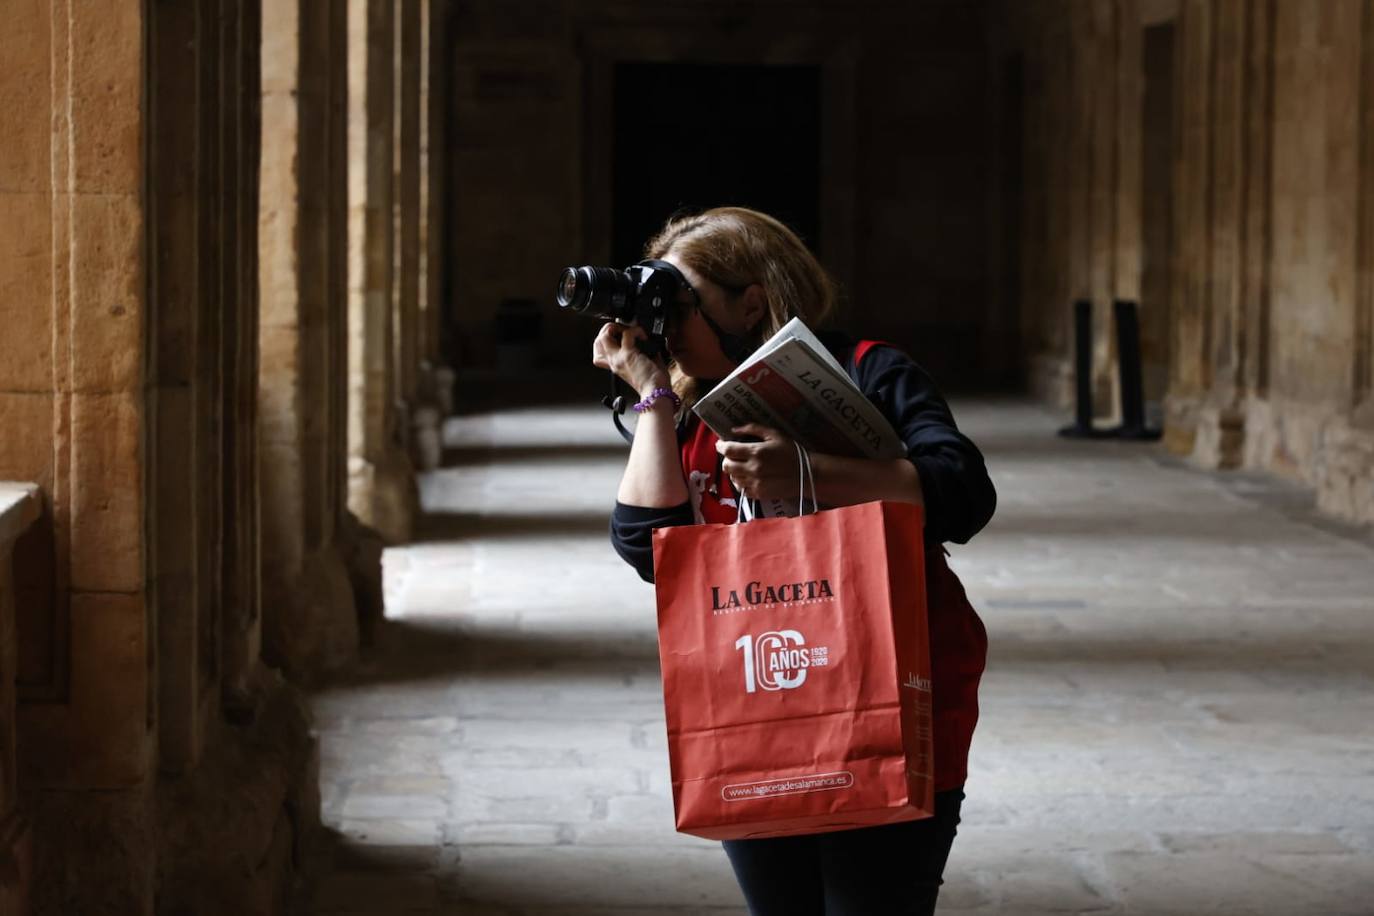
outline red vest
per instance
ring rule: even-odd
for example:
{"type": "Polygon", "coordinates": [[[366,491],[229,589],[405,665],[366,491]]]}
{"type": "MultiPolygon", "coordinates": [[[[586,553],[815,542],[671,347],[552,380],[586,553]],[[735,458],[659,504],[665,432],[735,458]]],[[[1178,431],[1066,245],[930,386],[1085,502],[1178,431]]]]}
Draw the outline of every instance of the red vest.
{"type": "MultiPolygon", "coordinates": [[[[968,600],[960,579],[947,565],[945,550],[928,546],[925,557],[932,672],[933,734],[936,792],[959,788],[966,782],[968,753],[978,716],[977,688],[986,663],[987,639],[985,628],[968,600]]],[[[714,433],[693,415],[680,453],[696,521],[708,523],[731,523],[736,522],[738,493],[721,469],[714,433]]],[[[855,351],[856,363],[873,344],[865,340],[855,351]]]]}

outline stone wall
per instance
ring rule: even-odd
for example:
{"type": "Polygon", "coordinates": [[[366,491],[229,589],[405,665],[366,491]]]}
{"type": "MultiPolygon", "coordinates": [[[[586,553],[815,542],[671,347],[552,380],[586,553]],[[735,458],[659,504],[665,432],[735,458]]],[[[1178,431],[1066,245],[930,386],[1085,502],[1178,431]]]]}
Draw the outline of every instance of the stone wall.
{"type": "MultiPolygon", "coordinates": [[[[1113,297],[1141,302],[1145,363],[1162,369],[1158,385],[1147,376],[1147,391],[1161,402],[1168,447],[1209,467],[1248,467],[1285,473],[1313,485],[1322,508],[1350,520],[1374,521],[1374,397],[1371,393],[1371,353],[1374,349],[1374,91],[1374,5],[1367,0],[1275,0],[1049,0],[1038,4],[1003,3],[995,16],[992,69],[1017,68],[1026,91],[1021,137],[998,136],[996,161],[1020,148],[1024,182],[1018,199],[1003,193],[991,204],[997,220],[1010,213],[1022,223],[1019,282],[1034,389],[1066,405],[1071,377],[1070,300],[1088,296],[1097,304],[1096,385],[1099,414],[1111,415],[1115,401],[1115,358],[1108,318],[1113,297]]],[[[1006,273],[1008,261],[999,252],[994,268],[1006,273]]]]}
{"type": "MultiPolygon", "coordinates": [[[[985,311],[984,211],[979,204],[984,167],[982,4],[956,0],[916,3],[673,2],[650,4],[620,2],[512,4],[488,0],[460,5],[453,24],[451,121],[454,132],[450,193],[452,322],[464,350],[454,359],[468,365],[494,362],[494,316],[502,299],[528,297],[546,311],[541,356],[551,363],[584,366],[595,325],[584,318],[553,314],[553,287],[561,267],[576,263],[609,263],[612,240],[613,68],[619,62],[811,65],[820,68],[822,135],[819,249],[848,294],[847,324],[864,333],[906,343],[942,381],[981,385],[997,381],[1014,350],[1014,320],[985,311]]],[[[680,115],[704,132],[713,129],[710,105],[680,115]]]]}
{"type": "MultiPolygon", "coordinates": [[[[297,687],[348,660],[381,614],[380,536],[347,508],[376,506],[375,494],[357,487],[352,459],[397,456],[396,491],[414,488],[406,455],[419,437],[404,419],[443,399],[435,316],[441,291],[426,272],[442,221],[429,219],[427,157],[444,157],[443,124],[430,117],[447,80],[435,81],[429,43],[448,15],[445,2],[368,3],[376,68],[353,56],[350,5],[250,0],[152,0],[144,4],[58,1],[16,6],[0,43],[7,134],[0,138],[0,235],[0,479],[30,481],[12,568],[0,561],[0,665],[16,696],[0,698],[0,818],[0,913],[273,913],[286,911],[297,866],[318,818],[316,747],[297,687]],[[350,221],[350,176],[370,180],[364,220],[350,221]],[[371,371],[360,388],[349,388],[353,353],[371,371]],[[372,81],[363,99],[350,93],[350,66],[372,81]],[[350,421],[374,436],[350,454],[350,421]],[[352,123],[363,125],[364,148],[350,147],[352,123]],[[354,291],[366,291],[368,309],[349,311],[354,291]]],[[[5,502],[3,560],[17,509],[5,502]]],[[[429,411],[430,452],[437,454],[438,409],[429,411]]]]}
{"type": "Polygon", "coordinates": [[[148,486],[141,462],[147,414],[143,362],[147,302],[144,265],[145,212],[142,201],[144,20],[138,7],[57,2],[27,4],[12,11],[0,52],[5,67],[6,153],[0,157],[0,306],[7,331],[0,345],[0,477],[35,482],[43,493],[44,517],[16,549],[24,559],[16,564],[18,718],[16,740],[19,798],[34,827],[33,907],[38,912],[61,912],[68,881],[62,878],[61,857],[87,872],[109,908],[140,913],[151,890],[154,858],[147,830],[120,830],[121,812],[147,809],[146,783],[155,766],[156,657],[146,539],[148,486]],[[64,846],[72,827],[53,815],[63,800],[80,796],[109,817],[85,844],[64,846]],[[88,856],[104,845],[104,863],[88,856]]]}

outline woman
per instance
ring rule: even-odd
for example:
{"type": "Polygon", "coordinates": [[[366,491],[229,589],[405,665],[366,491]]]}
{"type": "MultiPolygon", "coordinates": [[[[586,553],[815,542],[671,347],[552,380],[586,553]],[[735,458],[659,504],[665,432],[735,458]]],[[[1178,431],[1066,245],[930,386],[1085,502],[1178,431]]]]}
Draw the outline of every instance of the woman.
{"type": "MultiPolygon", "coordinates": [[[[932,913],[959,815],[986,648],[986,633],[944,557],[943,541],[966,542],[989,521],[996,498],[979,449],[958,431],[946,404],[927,375],[902,352],[888,345],[823,333],[820,338],[868,398],[881,410],[907,445],[908,459],[874,460],[813,453],[811,457],[819,503],[834,507],[881,499],[923,504],[926,520],[926,566],[932,664],[936,809],[931,819],[813,835],[725,842],[725,848],[750,908],[755,915],[932,913]]],[[[721,441],[686,408],[794,316],[814,328],[833,307],[833,287],[821,266],[792,232],[770,216],[743,208],[722,208],[672,220],[647,245],[647,256],[673,265],[686,281],[666,336],[671,366],[654,361],[634,345],[644,334],[639,328],[607,323],[593,344],[594,365],[611,370],[640,394],[638,425],[611,522],[613,547],[649,581],[653,581],[651,531],[655,527],[736,520],[738,498],[765,499],[794,496],[798,489],[798,452],[782,432],[753,424],[735,430],[741,441],[721,441]]]]}

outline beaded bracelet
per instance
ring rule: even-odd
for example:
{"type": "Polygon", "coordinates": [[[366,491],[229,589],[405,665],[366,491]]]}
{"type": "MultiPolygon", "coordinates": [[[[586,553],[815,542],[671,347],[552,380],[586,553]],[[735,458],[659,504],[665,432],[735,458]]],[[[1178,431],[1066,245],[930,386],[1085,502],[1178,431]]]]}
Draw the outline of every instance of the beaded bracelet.
{"type": "Polygon", "coordinates": [[[681,400],[671,388],[661,387],[654,389],[642,400],[631,407],[637,413],[642,413],[650,409],[657,400],[664,397],[668,398],[673,403],[675,412],[681,405],[681,400]]]}

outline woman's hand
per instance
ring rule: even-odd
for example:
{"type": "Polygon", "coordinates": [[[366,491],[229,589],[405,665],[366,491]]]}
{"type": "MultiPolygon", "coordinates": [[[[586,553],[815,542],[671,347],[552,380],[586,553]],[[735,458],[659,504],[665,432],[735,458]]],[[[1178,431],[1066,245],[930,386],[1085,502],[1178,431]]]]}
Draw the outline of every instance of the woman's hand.
{"type": "Polygon", "coordinates": [[[732,430],[737,435],[754,437],[762,441],[748,442],[718,440],[716,448],[723,457],[722,470],[730,478],[738,492],[749,498],[758,500],[794,497],[799,491],[800,463],[798,453],[793,440],[778,430],[757,424],[746,424],[732,430]]]}
{"type": "Polygon", "coordinates": [[[638,348],[637,342],[647,338],[645,331],[637,325],[627,326],[612,321],[603,326],[593,344],[593,364],[599,368],[608,369],[643,396],[647,396],[655,388],[668,387],[670,383],[666,367],[649,357],[638,348]]]}
{"type": "MultiPolygon", "coordinates": [[[[809,452],[817,497],[821,506],[835,507],[884,500],[924,504],[919,474],[914,464],[906,459],[882,460],[850,457],[809,452]]],[[[723,456],[722,469],[730,478],[739,492],[753,499],[793,498],[799,491],[799,460],[793,440],[778,430],[756,424],[735,427],[734,434],[759,438],[758,442],[717,441],[717,451],[723,456]]]]}

